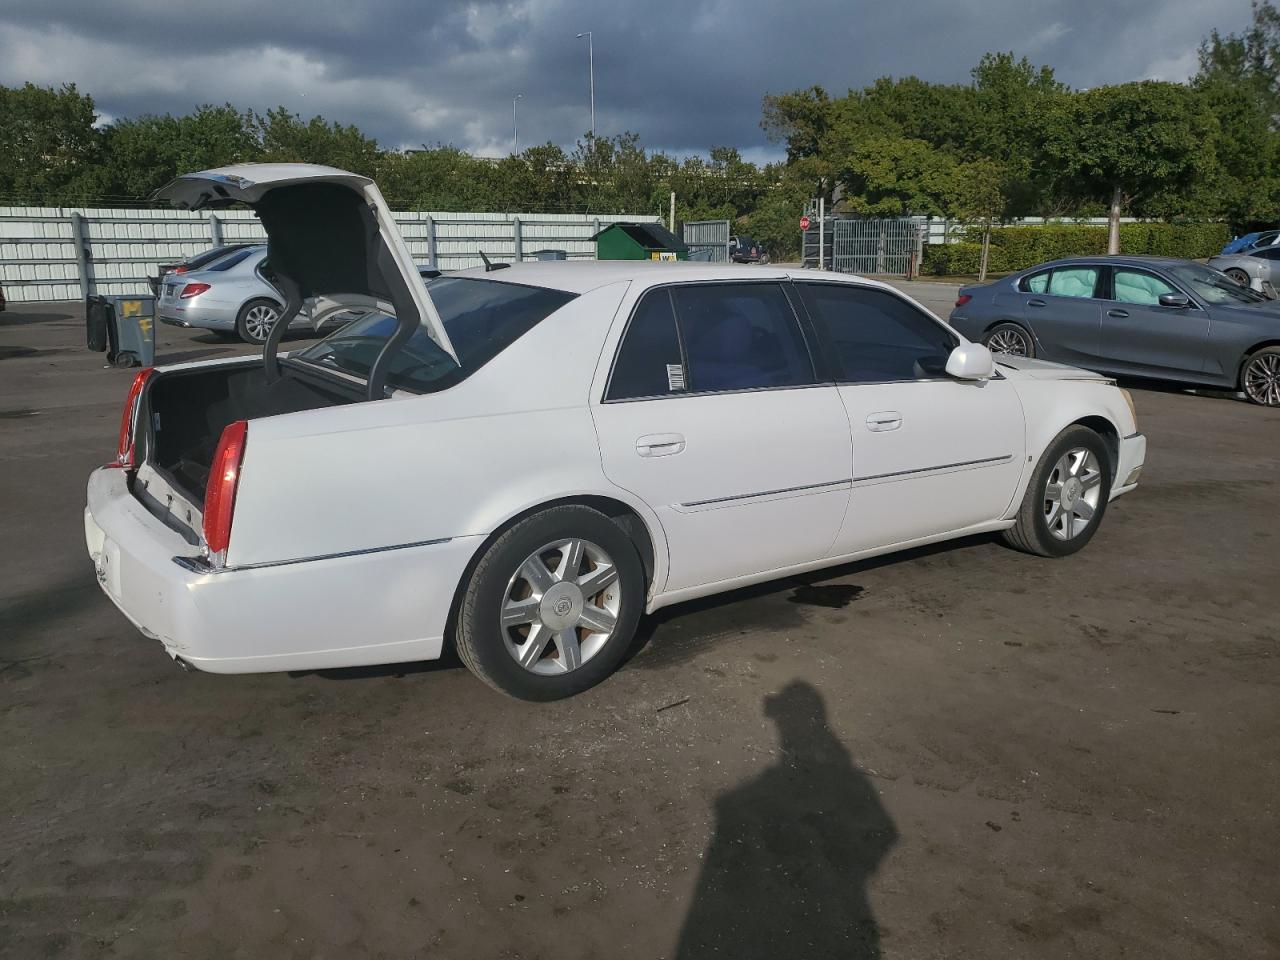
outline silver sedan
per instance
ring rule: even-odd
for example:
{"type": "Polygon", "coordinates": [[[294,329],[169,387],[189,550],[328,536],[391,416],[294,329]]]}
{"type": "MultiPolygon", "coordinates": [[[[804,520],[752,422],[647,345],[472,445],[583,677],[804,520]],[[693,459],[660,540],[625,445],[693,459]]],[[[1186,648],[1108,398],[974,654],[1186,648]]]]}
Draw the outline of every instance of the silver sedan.
{"type": "Polygon", "coordinates": [[[1276,280],[1280,280],[1280,244],[1254,247],[1239,253],[1217,256],[1210,259],[1207,265],[1225,273],[1238,283],[1273,298],[1277,296],[1276,280]]]}
{"type": "MultiPolygon", "coordinates": [[[[199,270],[179,275],[170,273],[163,277],[157,302],[157,315],[161,322],[179,326],[203,328],[235,336],[251,344],[263,344],[283,307],[283,297],[263,275],[267,251],[265,244],[237,249],[199,270]]],[[[301,315],[294,323],[304,327],[308,320],[301,315]]]]}

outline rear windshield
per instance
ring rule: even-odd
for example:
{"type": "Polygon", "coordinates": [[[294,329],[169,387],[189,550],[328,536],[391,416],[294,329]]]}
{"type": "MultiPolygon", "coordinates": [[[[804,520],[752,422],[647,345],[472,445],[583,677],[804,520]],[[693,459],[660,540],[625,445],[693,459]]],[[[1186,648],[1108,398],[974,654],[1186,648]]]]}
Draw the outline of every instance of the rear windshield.
{"type": "Polygon", "coordinates": [[[187,259],[184,264],[191,270],[199,269],[219,259],[238,252],[245,251],[253,248],[237,245],[232,246],[216,247],[187,259]]]}
{"type": "MultiPolygon", "coordinates": [[[[578,296],[564,291],[475,278],[437,277],[426,284],[459,359],[460,367],[433,341],[421,326],[393,358],[388,376],[390,386],[421,393],[442,390],[469,376],[542,320],[578,296]]],[[[292,357],[366,379],[378,354],[397,326],[394,318],[381,313],[368,313],[292,357]]]]}
{"type": "Polygon", "coordinates": [[[1188,263],[1171,267],[1169,272],[1183,283],[1191,287],[1194,293],[1209,304],[1250,304],[1266,302],[1267,298],[1245,286],[1239,284],[1220,271],[1194,263],[1188,263]]]}
{"type": "Polygon", "coordinates": [[[206,272],[221,272],[226,271],[239,264],[254,253],[262,253],[261,248],[255,248],[251,247],[236,251],[220,259],[204,268],[206,272]]]}

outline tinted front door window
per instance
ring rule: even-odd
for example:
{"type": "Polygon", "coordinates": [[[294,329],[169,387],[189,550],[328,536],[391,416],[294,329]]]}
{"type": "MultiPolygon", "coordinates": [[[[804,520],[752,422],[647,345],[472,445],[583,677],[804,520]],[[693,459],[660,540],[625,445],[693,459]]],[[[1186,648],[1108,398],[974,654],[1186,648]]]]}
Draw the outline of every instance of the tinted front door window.
{"type": "Polygon", "coordinates": [[[881,290],[838,284],[798,283],[801,295],[810,314],[824,330],[833,349],[841,381],[852,383],[887,382],[923,379],[942,375],[949,355],[957,341],[948,331],[901,298],[881,290]]]}

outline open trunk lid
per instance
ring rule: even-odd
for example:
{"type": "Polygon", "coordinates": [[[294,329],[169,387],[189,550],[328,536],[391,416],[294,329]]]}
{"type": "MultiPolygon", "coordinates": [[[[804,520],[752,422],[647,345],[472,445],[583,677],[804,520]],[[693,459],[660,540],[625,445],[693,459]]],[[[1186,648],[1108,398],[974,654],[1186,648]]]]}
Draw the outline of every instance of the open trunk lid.
{"type": "MultiPolygon", "coordinates": [[[[456,351],[380,191],[371,179],[327,166],[292,163],[239,164],[183,175],[155,192],[153,199],[168,200],[180,208],[194,210],[245,203],[256,211],[268,235],[269,259],[287,300],[286,312],[275,327],[282,333],[295,313],[305,309],[316,326],[338,312],[372,308],[396,316],[400,330],[387,344],[388,358],[421,325],[442,350],[457,361],[456,351]]],[[[268,343],[268,368],[274,367],[274,345],[268,343]]],[[[370,376],[370,397],[383,386],[370,376]]]]}

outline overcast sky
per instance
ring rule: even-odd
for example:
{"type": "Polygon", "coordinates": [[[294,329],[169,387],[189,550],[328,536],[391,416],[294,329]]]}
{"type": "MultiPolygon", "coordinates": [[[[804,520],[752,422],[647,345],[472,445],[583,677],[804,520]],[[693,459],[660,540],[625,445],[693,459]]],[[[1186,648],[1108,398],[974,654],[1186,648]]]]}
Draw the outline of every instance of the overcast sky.
{"type": "Polygon", "coordinates": [[[759,128],[761,95],[820,83],[836,94],[886,75],[914,74],[932,81],[961,81],[985,51],[1008,50],[1056,68],[1058,78],[1078,88],[1145,78],[1183,80],[1195,71],[1198,42],[1213,28],[1238,33],[1249,23],[1249,0],[938,0],[851,2],[832,0],[609,0],[222,0],[187,5],[178,0],[4,0],[0,5],[0,84],[76,82],[108,119],[148,112],[184,113],[203,101],[264,109],[281,103],[297,113],[355,123],[385,146],[449,143],[484,155],[506,153],[512,142],[512,98],[519,93],[520,142],[570,143],[589,128],[587,45],[575,32],[594,32],[597,132],[602,135],[632,130],[649,146],[683,154],[733,144],[754,160],[779,156],[759,128]]]}

